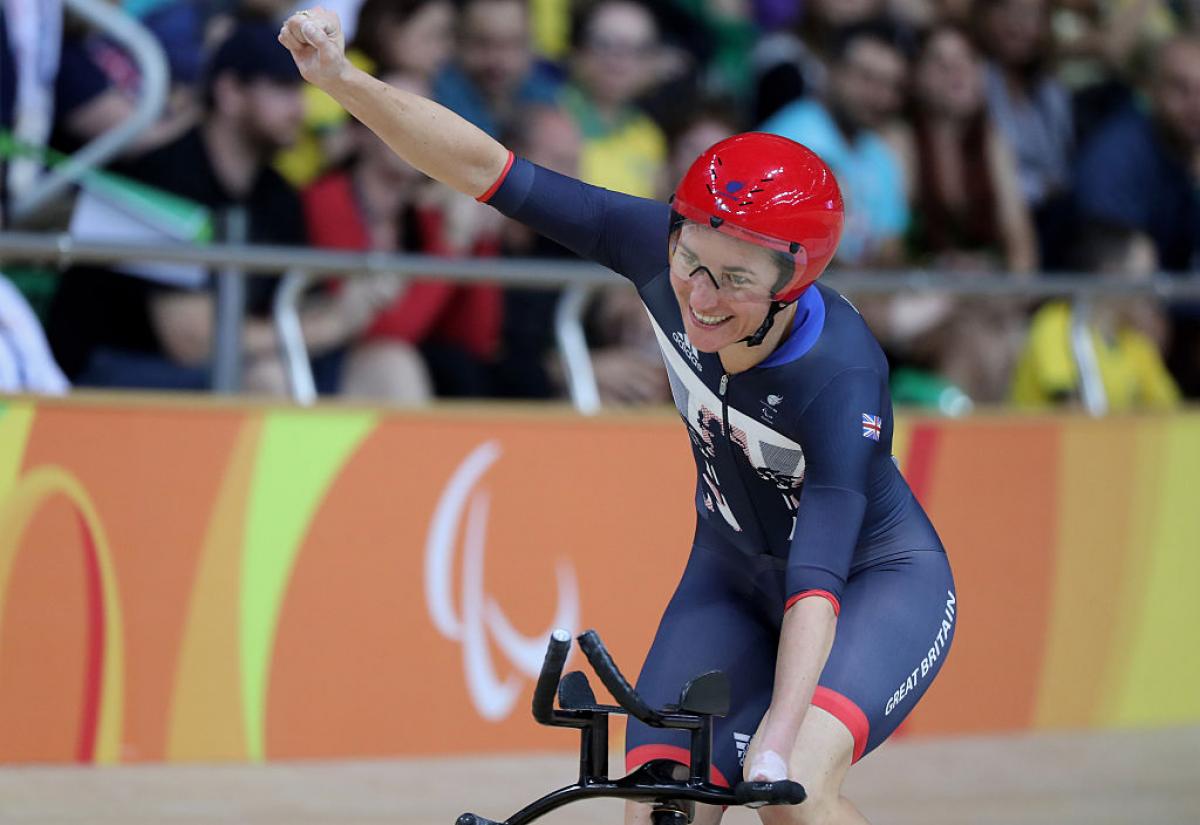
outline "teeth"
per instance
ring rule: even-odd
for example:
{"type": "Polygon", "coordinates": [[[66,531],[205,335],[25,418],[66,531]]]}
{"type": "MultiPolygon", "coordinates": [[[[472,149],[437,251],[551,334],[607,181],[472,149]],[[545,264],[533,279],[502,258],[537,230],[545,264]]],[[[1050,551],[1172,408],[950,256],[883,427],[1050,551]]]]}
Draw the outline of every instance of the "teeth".
{"type": "Polygon", "coordinates": [[[692,314],[697,320],[706,325],[716,325],[733,316],[728,315],[724,316],[707,316],[699,313],[693,308],[691,308],[692,314]]]}

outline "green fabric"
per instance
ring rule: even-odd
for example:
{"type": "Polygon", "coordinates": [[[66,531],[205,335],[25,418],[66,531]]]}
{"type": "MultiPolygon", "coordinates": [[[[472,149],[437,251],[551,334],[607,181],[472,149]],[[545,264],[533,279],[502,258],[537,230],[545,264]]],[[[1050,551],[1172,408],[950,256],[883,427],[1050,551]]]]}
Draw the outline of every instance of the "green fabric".
{"type": "Polygon", "coordinates": [[[561,105],[579,126],[582,136],[586,140],[602,139],[620,131],[643,116],[639,109],[629,106],[623,107],[614,120],[610,121],[604,118],[596,108],[576,86],[568,85],[561,91],[561,105]]]}
{"type": "Polygon", "coordinates": [[[28,266],[5,267],[4,275],[25,298],[41,322],[45,324],[49,306],[59,280],[59,274],[56,269],[28,266]]]}
{"type": "MultiPolygon", "coordinates": [[[[213,237],[213,225],[210,210],[198,203],[118,174],[93,168],[83,174],[79,184],[88,191],[103,198],[133,217],[178,240],[199,243],[210,242],[213,237]]],[[[51,169],[69,160],[67,156],[47,148],[20,142],[9,132],[0,129],[0,158],[34,158],[51,169]]]]}
{"type": "Polygon", "coordinates": [[[714,70],[711,79],[719,91],[741,99],[751,92],[752,78],[750,55],[759,33],[751,19],[725,16],[714,12],[708,0],[674,0],[675,5],[693,18],[697,19],[710,35],[715,47],[709,68],[714,70]]]}
{"type": "Polygon", "coordinates": [[[928,371],[904,367],[893,371],[890,382],[890,390],[893,403],[899,406],[909,406],[936,411],[944,415],[954,416],[963,414],[971,408],[972,402],[960,388],[940,376],[928,371]]]}

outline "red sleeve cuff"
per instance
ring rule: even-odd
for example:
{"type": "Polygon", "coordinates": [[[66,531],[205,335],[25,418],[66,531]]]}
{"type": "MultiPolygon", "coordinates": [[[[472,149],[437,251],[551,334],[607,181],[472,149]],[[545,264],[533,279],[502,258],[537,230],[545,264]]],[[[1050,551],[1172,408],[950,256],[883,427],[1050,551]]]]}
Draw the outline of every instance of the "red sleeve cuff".
{"type": "Polygon", "coordinates": [[[787,601],[785,607],[785,612],[801,600],[810,597],[819,597],[828,600],[832,606],[836,617],[840,614],[840,603],[836,596],[826,590],[814,589],[810,589],[796,594],[790,597],[787,601]]]}
{"type": "Polygon", "coordinates": [[[482,203],[487,203],[495,194],[503,184],[514,163],[515,157],[514,153],[510,149],[506,163],[502,171],[496,180],[489,189],[477,198],[475,199],[482,203]]]}

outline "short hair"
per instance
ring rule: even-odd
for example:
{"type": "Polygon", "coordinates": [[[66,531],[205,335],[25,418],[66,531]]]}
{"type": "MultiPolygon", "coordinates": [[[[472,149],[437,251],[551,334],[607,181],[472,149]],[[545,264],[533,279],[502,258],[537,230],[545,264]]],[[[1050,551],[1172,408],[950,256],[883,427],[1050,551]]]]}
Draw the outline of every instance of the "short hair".
{"type": "Polygon", "coordinates": [[[225,40],[220,43],[210,57],[204,71],[201,87],[203,104],[210,112],[215,106],[215,88],[217,79],[224,74],[233,74],[243,83],[259,78],[265,78],[281,83],[293,83],[299,85],[303,80],[290,53],[279,45],[277,39],[277,28],[271,24],[258,20],[240,21],[225,40]]]}
{"type": "Polygon", "coordinates": [[[666,123],[665,130],[669,145],[674,146],[681,137],[698,124],[706,122],[716,122],[728,126],[733,134],[746,129],[746,119],[733,98],[710,95],[702,95],[666,123]]]}
{"type": "Polygon", "coordinates": [[[833,32],[830,43],[829,58],[831,62],[841,62],[854,45],[861,40],[871,40],[895,51],[906,61],[910,59],[911,51],[897,26],[884,18],[875,18],[840,27],[833,32]]]}
{"type": "Polygon", "coordinates": [[[588,34],[596,18],[604,7],[614,5],[627,5],[642,9],[654,22],[657,29],[661,28],[658,17],[652,7],[647,3],[640,0],[589,0],[578,5],[572,17],[571,23],[570,42],[572,48],[576,50],[585,47],[588,34]]]}

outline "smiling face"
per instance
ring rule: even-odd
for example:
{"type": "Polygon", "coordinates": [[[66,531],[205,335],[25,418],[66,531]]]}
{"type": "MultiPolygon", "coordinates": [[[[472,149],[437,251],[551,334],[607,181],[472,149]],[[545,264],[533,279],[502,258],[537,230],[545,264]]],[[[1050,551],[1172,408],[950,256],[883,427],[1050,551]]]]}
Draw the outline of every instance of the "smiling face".
{"type": "Polygon", "coordinates": [[[671,284],[680,307],[688,337],[697,349],[704,352],[717,352],[754,334],[763,322],[771,302],[771,294],[782,273],[781,266],[791,266],[781,254],[723,234],[706,226],[686,221],[678,231],[670,264],[671,284]]]}

